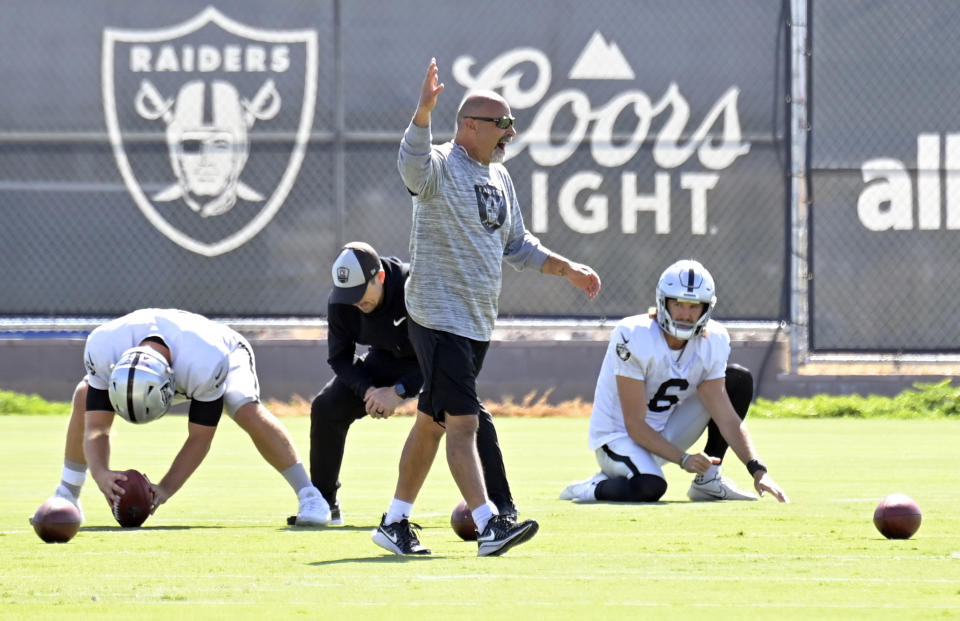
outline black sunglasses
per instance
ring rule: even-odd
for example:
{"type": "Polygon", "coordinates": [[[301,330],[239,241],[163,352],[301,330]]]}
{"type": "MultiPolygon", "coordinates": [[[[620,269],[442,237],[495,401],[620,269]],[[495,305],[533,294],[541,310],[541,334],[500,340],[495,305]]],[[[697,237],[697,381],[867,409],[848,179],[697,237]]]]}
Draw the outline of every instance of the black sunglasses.
{"type": "Polygon", "coordinates": [[[463,118],[492,122],[495,123],[498,128],[504,130],[508,129],[514,125],[515,118],[511,116],[502,116],[497,118],[493,117],[467,116],[463,118]]]}

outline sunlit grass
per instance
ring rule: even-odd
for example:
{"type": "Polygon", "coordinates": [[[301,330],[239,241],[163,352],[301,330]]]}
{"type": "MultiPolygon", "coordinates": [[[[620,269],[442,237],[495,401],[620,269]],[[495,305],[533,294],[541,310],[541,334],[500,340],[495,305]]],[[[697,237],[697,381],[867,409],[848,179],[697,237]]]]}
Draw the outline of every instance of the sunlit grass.
{"type": "MultiPolygon", "coordinates": [[[[284,518],[296,511],[296,499],[284,480],[260,458],[247,436],[225,417],[210,455],[187,485],[138,530],[119,529],[94,484],[88,481],[82,497],[88,521],[70,544],[46,545],[35,536],[26,519],[55,487],[60,471],[64,418],[0,416],[0,464],[6,474],[0,501],[0,619],[187,619],[583,619],[860,619],[948,619],[960,615],[960,500],[950,480],[960,423],[954,420],[748,420],[762,457],[794,502],[783,506],[768,498],[752,503],[690,503],[685,494],[691,478],[674,467],[667,468],[669,488],[662,502],[648,505],[574,504],[556,499],[563,486],[597,471],[587,446],[585,418],[502,418],[497,424],[510,479],[522,515],[541,521],[538,537],[500,558],[477,558],[475,544],[459,541],[448,526],[449,514],[459,499],[441,452],[416,505],[413,520],[424,527],[420,537],[435,553],[427,559],[395,558],[374,545],[368,536],[393,495],[400,449],[411,422],[409,418],[357,421],[349,435],[340,495],[347,523],[344,527],[310,530],[287,529],[284,518]],[[910,494],[924,511],[923,526],[911,541],[887,541],[875,531],[871,518],[875,504],[891,491],[910,494]]],[[[112,460],[116,468],[136,467],[159,479],[186,436],[185,417],[171,416],[143,427],[117,423],[112,460]]],[[[283,419],[306,455],[309,418],[283,419]]],[[[748,480],[745,469],[730,455],[726,473],[744,486],[748,480]]]]}

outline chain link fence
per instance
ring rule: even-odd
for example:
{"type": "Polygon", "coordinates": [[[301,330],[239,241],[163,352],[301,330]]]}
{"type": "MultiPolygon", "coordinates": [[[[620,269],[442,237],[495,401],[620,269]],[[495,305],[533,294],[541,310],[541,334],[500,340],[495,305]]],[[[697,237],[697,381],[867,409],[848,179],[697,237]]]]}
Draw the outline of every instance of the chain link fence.
{"type": "Polygon", "coordinates": [[[960,329],[953,317],[958,300],[957,267],[960,260],[957,232],[960,227],[960,137],[955,111],[959,89],[954,79],[960,47],[956,34],[960,19],[955,2],[936,0],[876,3],[863,0],[812,3],[812,126],[810,177],[812,181],[810,280],[811,348],[816,351],[907,352],[956,352],[960,347],[960,329]]]}
{"type": "Polygon", "coordinates": [[[325,315],[330,263],[344,242],[363,238],[385,253],[407,258],[411,205],[394,163],[399,140],[412,114],[427,64],[435,55],[446,87],[434,116],[435,141],[450,139],[456,108],[468,88],[497,88],[513,106],[519,132],[508,162],[529,228],[552,250],[596,268],[605,288],[594,304],[557,279],[505,269],[501,313],[505,316],[618,317],[647,309],[660,271],[677,258],[698,257],[713,271],[720,285],[719,317],[730,319],[785,319],[786,246],[785,25],[781,3],[619,0],[597,6],[565,1],[508,2],[370,1],[277,1],[266,12],[259,2],[71,2],[61,1],[10,4],[0,28],[7,50],[0,76],[10,86],[0,110],[0,260],[0,316],[111,316],[144,306],[180,307],[219,317],[317,317],[325,315]]]}
{"type": "Polygon", "coordinates": [[[605,289],[594,303],[557,279],[505,269],[502,316],[612,318],[643,311],[650,303],[658,272],[678,257],[698,257],[715,273],[720,289],[720,319],[808,322],[811,352],[953,352],[960,346],[960,330],[949,321],[960,221],[960,136],[953,127],[954,86],[948,78],[960,53],[954,34],[960,18],[949,0],[896,3],[809,1],[809,155],[809,247],[795,250],[806,261],[808,316],[790,316],[792,239],[791,198],[790,39],[793,2],[609,1],[598,7],[571,2],[485,3],[414,1],[279,1],[268,11],[250,0],[212,6],[190,1],[8,3],[0,28],[7,50],[0,76],[8,86],[0,112],[0,317],[104,317],[146,306],[175,306],[219,317],[321,317],[325,314],[330,262],[344,242],[363,238],[387,254],[407,258],[411,205],[395,167],[397,145],[413,111],[426,65],[435,55],[446,87],[434,116],[434,142],[451,139],[456,107],[469,88],[493,88],[508,97],[519,129],[508,160],[528,228],[556,252],[596,267],[605,289]]]}

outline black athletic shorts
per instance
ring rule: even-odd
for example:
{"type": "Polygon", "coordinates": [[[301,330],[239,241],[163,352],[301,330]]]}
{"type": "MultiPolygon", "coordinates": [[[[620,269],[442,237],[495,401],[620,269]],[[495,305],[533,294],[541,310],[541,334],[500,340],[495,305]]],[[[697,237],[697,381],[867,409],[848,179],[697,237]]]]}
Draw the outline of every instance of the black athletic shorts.
{"type": "Polygon", "coordinates": [[[455,415],[478,415],[481,407],[476,388],[476,380],[490,342],[477,341],[447,332],[435,330],[422,326],[410,319],[408,323],[408,332],[425,380],[418,400],[418,409],[442,423],[446,414],[455,415]]]}

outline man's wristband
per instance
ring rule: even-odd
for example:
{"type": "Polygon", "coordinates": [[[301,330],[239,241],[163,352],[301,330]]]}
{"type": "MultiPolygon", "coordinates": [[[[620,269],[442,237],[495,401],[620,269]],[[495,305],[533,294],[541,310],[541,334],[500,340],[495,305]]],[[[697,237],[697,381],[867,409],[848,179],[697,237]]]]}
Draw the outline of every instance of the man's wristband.
{"type": "Polygon", "coordinates": [[[684,468],[685,464],[687,461],[691,456],[690,454],[684,453],[683,454],[678,463],[681,468],[684,468]]]}
{"type": "Polygon", "coordinates": [[[405,393],[406,389],[402,383],[398,383],[394,385],[394,390],[397,395],[401,398],[405,398],[405,393]]]}
{"type": "Polygon", "coordinates": [[[750,475],[753,476],[759,471],[768,472],[766,465],[758,459],[753,459],[746,463],[746,467],[750,475]]]}

